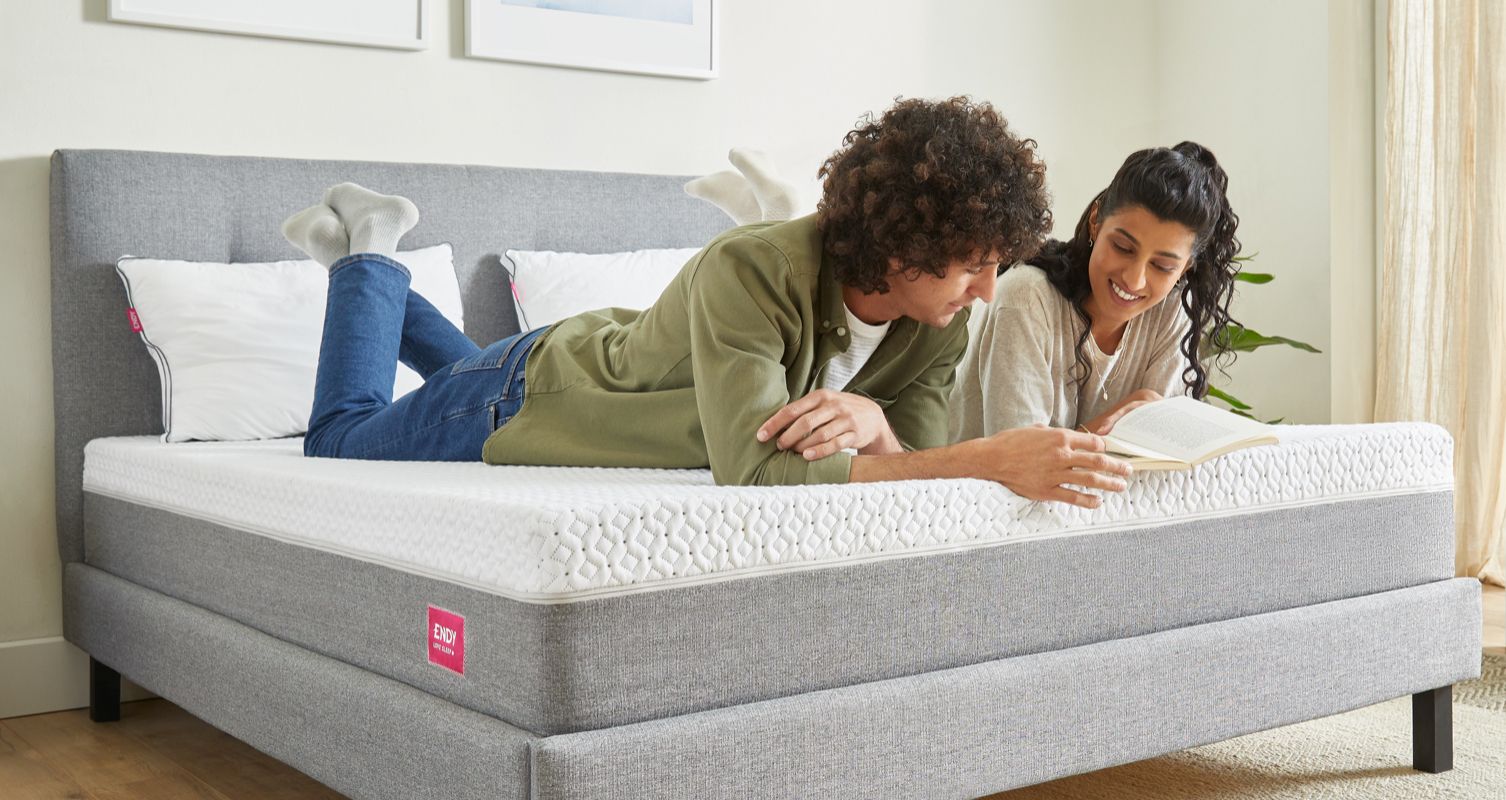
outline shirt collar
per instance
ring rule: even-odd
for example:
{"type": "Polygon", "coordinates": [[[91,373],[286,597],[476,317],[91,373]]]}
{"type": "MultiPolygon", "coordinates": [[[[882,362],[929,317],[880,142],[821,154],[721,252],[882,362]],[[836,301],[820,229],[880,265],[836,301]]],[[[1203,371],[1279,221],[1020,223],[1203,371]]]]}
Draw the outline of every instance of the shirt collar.
{"type": "Polygon", "coordinates": [[[842,294],[842,285],[836,276],[836,266],[831,256],[822,248],[820,275],[817,305],[821,338],[836,336],[845,341],[841,348],[845,350],[846,346],[845,342],[849,337],[836,333],[840,330],[846,332],[846,309],[842,294]]]}
{"type": "MultiPolygon", "coordinates": [[[[836,275],[836,268],[830,254],[822,250],[817,307],[819,311],[820,339],[825,340],[835,337],[837,351],[845,351],[851,343],[851,334],[846,321],[847,310],[842,294],[842,285],[836,275]]],[[[892,321],[884,343],[885,348],[897,346],[901,349],[908,347],[918,334],[920,323],[908,317],[901,317],[892,321]]]]}

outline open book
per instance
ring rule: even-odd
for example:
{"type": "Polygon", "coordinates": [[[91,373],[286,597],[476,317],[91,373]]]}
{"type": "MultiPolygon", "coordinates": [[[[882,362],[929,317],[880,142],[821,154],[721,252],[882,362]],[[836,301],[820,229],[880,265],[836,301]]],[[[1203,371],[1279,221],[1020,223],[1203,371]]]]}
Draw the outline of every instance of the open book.
{"type": "Polygon", "coordinates": [[[1184,470],[1208,460],[1242,448],[1279,443],[1272,427],[1184,396],[1178,396],[1146,404],[1121,417],[1109,435],[1104,437],[1107,451],[1130,462],[1136,470],[1184,470]]]}

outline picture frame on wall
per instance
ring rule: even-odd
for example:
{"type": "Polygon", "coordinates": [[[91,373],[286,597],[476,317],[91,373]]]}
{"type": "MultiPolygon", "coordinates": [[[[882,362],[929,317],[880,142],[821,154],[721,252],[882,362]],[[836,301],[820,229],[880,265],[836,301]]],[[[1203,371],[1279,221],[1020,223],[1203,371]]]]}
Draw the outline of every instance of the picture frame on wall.
{"type": "Polygon", "coordinates": [[[718,76],[718,0],[466,0],[465,51],[468,57],[544,65],[705,80],[718,76]]]}
{"type": "Polygon", "coordinates": [[[427,49],[429,42],[428,0],[108,0],[109,21],[267,37],[411,50],[427,49]]]}

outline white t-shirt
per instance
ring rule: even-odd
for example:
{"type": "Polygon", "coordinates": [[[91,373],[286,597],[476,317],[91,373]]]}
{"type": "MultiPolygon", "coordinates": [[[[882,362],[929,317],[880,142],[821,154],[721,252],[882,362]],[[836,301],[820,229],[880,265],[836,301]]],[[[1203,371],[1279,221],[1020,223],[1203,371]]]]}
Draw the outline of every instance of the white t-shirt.
{"type": "Polygon", "coordinates": [[[949,400],[951,441],[977,438],[1008,429],[1040,423],[1055,427],[1073,428],[1100,415],[1133,391],[1149,388],[1165,396],[1185,394],[1183,374],[1187,364],[1179,345],[1190,324],[1175,291],[1157,305],[1130,321],[1115,354],[1104,354],[1090,334],[1082,344],[1091,369],[1083,383],[1076,380],[1081,371],[1073,352],[1084,325],[1070,302],[1051,285],[1043,269],[1018,264],[999,277],[994,302],[981,310],[981,319],[962,363],[949,400]]]}
{"type": "Polygon", "coordinates": [[[837,391],[843,391],[877,348],[889,331],[891,323],[887,322],[871,325],[860,320],[844,305],[850,338],[847,350],[834,356],[827,366],[822,388],[837,391]]]}

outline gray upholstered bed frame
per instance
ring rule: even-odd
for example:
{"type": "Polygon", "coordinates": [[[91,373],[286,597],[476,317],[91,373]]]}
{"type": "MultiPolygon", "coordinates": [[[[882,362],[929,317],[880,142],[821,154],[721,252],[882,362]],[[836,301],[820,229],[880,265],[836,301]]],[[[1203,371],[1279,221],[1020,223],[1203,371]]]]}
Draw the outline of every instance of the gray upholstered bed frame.
{"type": "Polygon", "coordinates": [[[406,244],[452,243],[465,302],[468,334],[484,344],[516,329],[498,256],[506,248],[585,251],[699,245],[727,224],[717,212],[682,195],[679,178],[483,167],[262,159],[112,151],[59,151],[52,160],[52,248],[58,533],[64,576],[65,635],[91,655],[91,713],[101,722],[118,717],[121,673],[231,734],[356,798],[404,798],[425,794],[454,798],[970,797],[1117,764],[1411,694],[1414,698],[1415,766],[1432,772],[1450,768],[1449,685],[1479,673],[1479,585],[1439,574],[1436,580],[1381,593],[616,727],[545,737],[288,642],[92,566],[84,549],[83,446],[94,437],[161,432],[156,370],[126,323],[124,297],[112,265],[123,254],[224,261],[254,261],[297,256],[277,234],[278,222],[336,181],[351,180],[414,198],[425,216],[406,244]]]}

